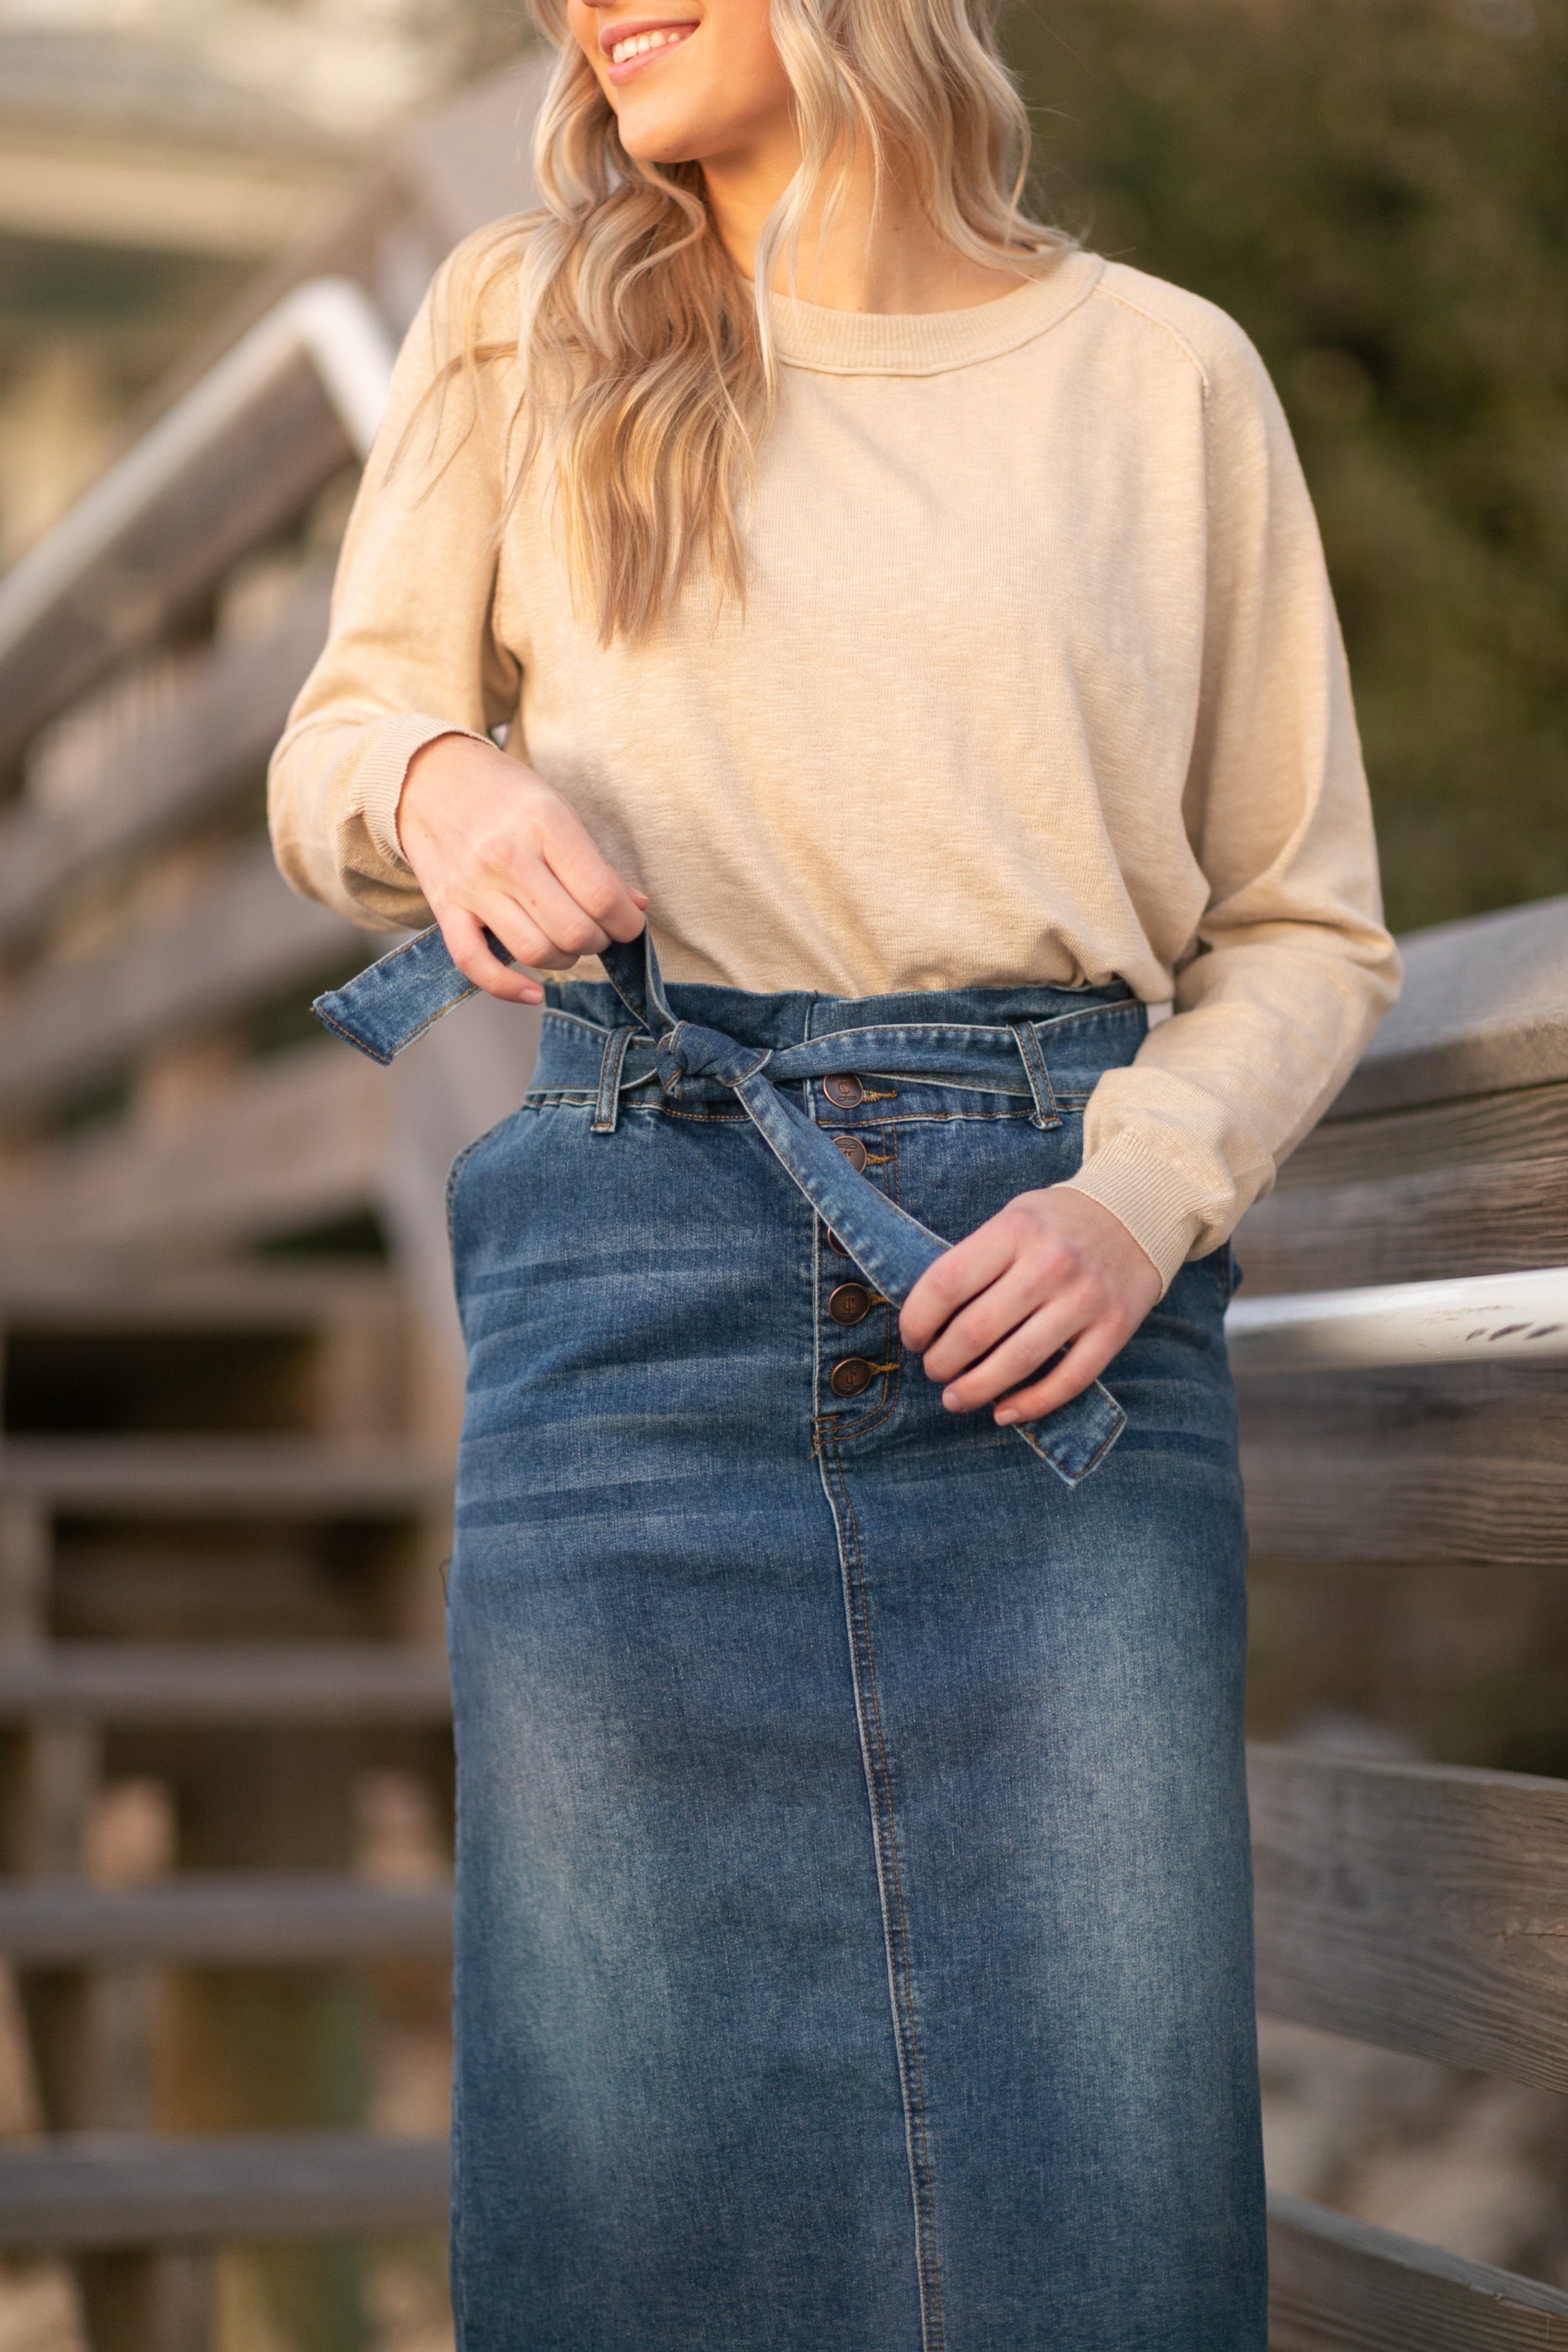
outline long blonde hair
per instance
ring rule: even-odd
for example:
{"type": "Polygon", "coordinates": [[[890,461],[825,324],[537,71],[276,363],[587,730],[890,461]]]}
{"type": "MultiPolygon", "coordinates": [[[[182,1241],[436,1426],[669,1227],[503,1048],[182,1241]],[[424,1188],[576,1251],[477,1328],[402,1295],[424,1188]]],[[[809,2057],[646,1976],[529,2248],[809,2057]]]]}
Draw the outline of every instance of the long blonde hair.
{"type": "Polygon", "coordinates": [[[794,284],[794,253],[807,218],[829,219],[844,196],[856,153],[869,154],[876,180],[896,168],[946,241],[974,261],[1025,273],[1041,268],[1067,240],[1019,208],[1029,154],[1029,116],[999,54],[996,29],[999,0],[771,0],[773,35],[794,95],[803,162],[760,236],[751,287],[735,270],[710,221],[699,164],[653,167],[627,156],[599,81],[567,27],[565,0],[530,0],[540,30],[559,54],[536,123],[533,163],[543,211],[497,226],[467,272],[463,368],[513,356],[513,347],[481,341],[476,323],[486,293],[507,269],[519,269],[523,441],[517,488],[541,453],[550,464],[570,574],[609,639],[643,635],[671,606],[695,569],[705,564],[722,590],[744,596],[742,516],[755,452],[778,394],[768,290],[783,261],[794,284]]]}

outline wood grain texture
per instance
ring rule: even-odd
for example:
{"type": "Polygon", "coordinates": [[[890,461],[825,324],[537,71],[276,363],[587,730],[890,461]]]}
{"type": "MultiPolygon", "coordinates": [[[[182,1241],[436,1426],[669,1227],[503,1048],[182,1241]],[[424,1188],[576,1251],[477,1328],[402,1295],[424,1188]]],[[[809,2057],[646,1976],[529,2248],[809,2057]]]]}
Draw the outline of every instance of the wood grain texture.
{"type": "Polygon", "coordinates": [[[34,730],[84,694],[112,666],[191,613],[231,565],[294,520],[314,495],[354,454],[310,362],[302,357],[281,373],[230,432],[205,450],[33,625],[0,658],[0,769],[12,763],[34,730]]]}
{"type": "Polygon", "coordinates": [[[1568,2090],[1568,1782],[1492,1771],[1355,1759],[1255,1744],[1248,1755],[1257,1906],[1259,2004],[1264,2013],[1558,2092],[1568,2090]]]}
{"type": "Polygon", "coordinates": [[[450,2158],[444,2143],[394,2140],[323,2132],[174,2137],[98,2135],[0,2149],[0,2247],[8,2249],[248,2243],[444,2228],[447,2216],[450,2158]]]}
{"type": "Polygon", "coordinates": [[[0,1886],[0,1952],[17,1967],[61,1969],[114,1965],[250,1966],[326,1966],[445,1960],[451,1951],[452,1896],[450,1885],[381,1886],[321,1875],[185,1875],[154,1886],[109,1890],[81,1882],[0,1886]]]}
{"type": "Polygon", "coordinates": [[[154,1727],[383,1724],[441,1725],[449,1718],[450,1701],[445,1656],[435,1649],[392,1643],[250,1643],[240,1645],[68,1643],[0,1653],[0,1721],[150,1725],[154,1727]]]}
{"type": "Polygon", "coordinates": [[[105,1265],[152,1253],[229,1247],[316,1224],[380,1202],[392,1131],[392,1107],[383,1075],[366,1060],[325,1039],[260,1063],[177,1114],[139,1118],[18,1158],[0,1181],[0,1289],[23,1289],[43,1262],[95,1259],[105,1265]]]}
{"type": "Polygon", "coordinates": [[[1568,899],[1557,898],[1440,926],[1401,940],[1406,969],[1404,992],[1329,1114],[1334,1118],[1568,1079],[1568,899]]]}
{"type": "Polygon", "coordinates": [[[138,927],[130,939],[100,956],[37,968],[7,1000],[5,1024],[0,1034],[0,1117],[31,1113],[104,1078],[148,1047],[214,1026],[366,950],[365,936],[331,909],[290,892],[276,870],[269,845],[263,838],[236,850],[178,913],[138,927]]]}
{"type": "Polygon", "coordinates": [[[329,582],[310,577],[298,589],[276,626],[264,636],[216,646],[192,660],[177,700],[105,749],[106,774],[79,804],[57,814],[25,805],[0,824],[0,943],[12,952],[37,934],[60,892],[106,859],[145,849],[222,809],[261,774],[294,698],[325,638],[329,582]]]}
{"type": "Polygon", "coordinates": [[[1286,1561],[1486,1561],[1556,1566],[1568,1555],[1568,1384],[1558,1367],[1464,1364],[1364,1372],[1260,1376],[1240,1383],[1241,1456],[1253,1552],[1286,1561]]]}
{"type": "Polygon", "coordinates": [[[1270,2352],[1568,2352],[1568,2295],[1511,2273],[1448,2254],[1301,2200],[1276,2193],[1270,2198],[1270,2352]]]}
{"type": "Polygon", "coordinates": [[[1248,1297],[1527,1270],[1568,1263],[1568,1155],[1410,1173],[1391,1173],[1383,1180],[1277,1193],[1249,1211],[1237,1235],[1237,1252],[1246,1273],[1248,1297]]]}
{"type": "Polygon", "coordinates": [[[1560,1568],[1568,1549],[1568,1464],[1554,1466],[1497,1456],[1486,1465],[1484,1488],[1471,1465],[1453,1460],[1436,1442],[1430,1448],[1406,1450],[1396,1462],[1380,1465],[1363,1450],[1306,1454],[1289,1444],[1243,1446],[1249,1528],[1254,1552],[1283,1562],[1485,1561],[1560,1568]]]}
{"type": "Polygon", "coordinates": [[[1568,1157],[1568,1084],[1551,1084],[1383,1114],[1325,1120],[1312,1132],[1281,1169],[1277,1190],[1280,1195],[1331,1185],[1371,1182],[1493,1162],[1568,1157]]]}

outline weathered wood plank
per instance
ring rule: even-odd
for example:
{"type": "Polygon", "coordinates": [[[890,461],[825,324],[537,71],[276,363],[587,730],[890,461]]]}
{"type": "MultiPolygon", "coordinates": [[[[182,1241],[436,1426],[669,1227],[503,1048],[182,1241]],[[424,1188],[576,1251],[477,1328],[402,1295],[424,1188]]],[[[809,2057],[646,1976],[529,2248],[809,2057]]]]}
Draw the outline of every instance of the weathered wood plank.
{"type": "Polygon", "coordinates": [[[1436,1438],[1429,1448],[1404,1450],[1396,1461],[1381,1465],[1364,1450],[1330,1452],[1282,1444],[1243,1445],[1249,1530],[1255,1553],[1283,1561],[1481,1561],[1561,1568],[1568,1544],[1568,1467],[1495,1456],[1485,1465],[1483,1485],[1473,1464],[1452,1459],[1436,1438]]]}
{"type": "Polygon", "coordinates": [[[0,656],[0,768],[12,762],[35,730],[81,695],[126,654],[154,640],[193,607],[232,564],[294,520],[319,488],[354,457],[347,434],[309,362],[304,356],[277,376],[232,431],[206,446],[162,496],[142,509],[118,540],[0,656]]]}
{"type": "Polygon", "coordinates": [[[1568,899],[1560,898],[1429,929],[1401,940],[1406,963],[1405,991],[1328,1115],[1332,1119],[1568,1079],[1568,899]]]}
{"type": "Polygon", "coordinates": [[[1298,1560],[1479,1561],[1559,1566],[1568,1552],[1568,1386],[1560,1366],[1518,1367],[1466,1364],[1366,1372],[1258,1377],[1240,1386],[1242,1463],[1252,1549],[1262,1556],[1298,1560]]]}
{"type": "Polygon", "coordinates": [[[189,1727],[198,1725],[368,1724],[441,1725],[450,1717],[446,1661],[440,1651],[394,1643],[111,1644],[65,1643],[0,1653],[0,1722],[51,1721],[189,1727]]]}
{"type": "Polygon", "coordinates": [[[382,1072],[325,1040],[264,1061],[177,1114],[133,1118],[118,1127],[37,1151],[0,1178],[0,1286],[22,1286],[41,1258],[86,1253],[102,1262],[130,1254],[230,1246],[305,1227],[380,1202],[394,1109],[382,1072]]]}
{"type": "Polygon", "coordinates": [[[251,2243],[444,2228],[450,2158],[444,2143],[392,2140],[324,2132],[169,2138],[126,2135],[72,2136],[40,2144],[0,2148],[0,2246],[6,2249],[251,2243]]]}
{"type": "Polygon", "coordinates": [[[1283,1165],[1277,1182],[1279,1194],[1511,1160],[1568,1158],[1568,1085],[1554,1084],[1351,1118],[1335,1118],[1318,1125],[1283,1165]]]}
{"type": "Polygon", "coordinates": [[[1461,1768],[1363,1760],[1254,1744],[1248,1754],[1257,1910],[1259,2005],[1268,2014],[1559,2092],[1568,2090],[1568,1781],[1461,1768]]]}
{"type": "Polygon", "coordinates": [[[255,1966],[366,1965],[394,1961],[443,1961],[451,1956],[452,1897],[450,1885],[381,1887],[332,1877],[277,1874],[251,1877],[234,1875],[186,1876],[152,1886],[111,1890],[83,1883],[0,1885],[0,1953],[21,1968],[97,1968],[110,1965],[255,1966]]]}
{"type": "Polygon", "coordinates": [[[1391,1172],[1384,1180],[1277,1193],[1249,1211],[1237,1236],[1238,1254],[1246,1274],[1248,1296],[1521,1271],[1568,1263],[1568,1155],[1417,1173],[1391,1172]]]}
{"type": "Polygon", "coordinates": [[[193,660],[177,700],[113,748],[113,772],[78,805],[58,814],[26,806],[0,823],[0,943],[12,950],[37,933],[58,892],[104,859],[143,849],[227,804],[261,770],[325,636],[329,588],[326,579],[309,578],[298,590],[275,628],[265,636],[218,646],[193,660]]]}
{"type": "Polygon", "coordinates": [[[238,1438],[34,1438],[0,1441],[0,1492],[39,1496],[58,1511],[81,1515],[155,1514],[162,1517],[347,1517],[397,1518],[429,1507],[450,1490],[451,1465],[444,1458],[397,1440],[327,1441],[287,1437],[238,1438]]]}
{"type": "Polygon", "coordinates": [[[1489,2265],[1470,2262],[1342,2215],[1305,2200],[1275,2192],[1270,2197],[1270,2352],[1568,2352],[1568,2294],[1489,2265]]]}
{"type": "Polygon", "coordinates": [[[40,967],[7,999],[5,1026],[0,1033],[0,1115],[32,1112],[112,1073],[146,1046],[216,1024],[369,947],[364,935],[330,908],[292,894],[277,875],[267,843],[259,839],[233,855],[193,900],[171,918],[141,927],[130,939],[100,957],[40,967]]]}

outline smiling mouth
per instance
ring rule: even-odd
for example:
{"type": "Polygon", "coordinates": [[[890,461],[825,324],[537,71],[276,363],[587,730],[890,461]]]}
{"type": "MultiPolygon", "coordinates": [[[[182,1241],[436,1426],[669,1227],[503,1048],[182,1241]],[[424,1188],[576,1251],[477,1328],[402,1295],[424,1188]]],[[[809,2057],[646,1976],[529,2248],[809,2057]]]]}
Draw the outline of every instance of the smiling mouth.
{"type": "Polygon", "coordinates": [[[685,43],[696,29],[695,21],[678,21],[649,24],[645,21],[621,28],[606,27],[600,43],[609,60],[608,73],[610,80],[620,84],[645,68],[648,64],[685,43]]]}

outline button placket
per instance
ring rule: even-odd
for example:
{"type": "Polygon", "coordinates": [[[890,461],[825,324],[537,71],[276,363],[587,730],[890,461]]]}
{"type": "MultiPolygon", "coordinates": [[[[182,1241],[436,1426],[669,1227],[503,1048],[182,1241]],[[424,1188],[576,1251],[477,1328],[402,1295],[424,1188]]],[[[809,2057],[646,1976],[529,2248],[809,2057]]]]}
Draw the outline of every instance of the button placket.
{"type": "MultiPolygon", "coordinates": [[[[831,1330],[853,1331],[862,1349],[866,1346],[859,1328],[877,1307],[891,1311],[891,1302],[853,1268],[852,1255],[831,1228],[820,1226],[823,1250],[849,1263],[842,1267],[824,1266],[826,1294],[822,1300],[831,1330]]],[[[875,1410],[883,1399],[873,1392],[877,1381],[901,1370],[895,1330],[889,1312],[882,1345],[888,1360],[878,1360],[870,1350],[825,1360],[826,1384],[833,1399],[875,1410]]],[[[884,1139],[874,1130],[866,1139],[859,1133],[841,1132],[831,1136],[834,1146],[857,1173],[892,1164],[894,1153],[875,1149],[884,1139]]],[[[841,1099],[839,1108],[853,1107],[841,1099]]],[[[831,1082],[823,1081],[824,1094],[831,1082]]],[[[860,1080],[848,1082],[859,1088],[860,1080]]]]}

